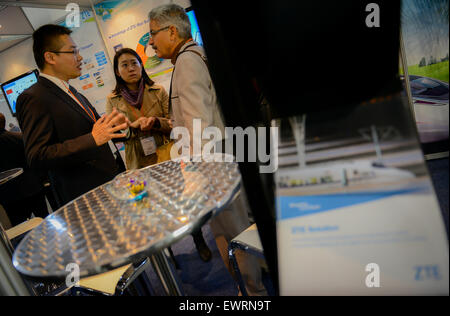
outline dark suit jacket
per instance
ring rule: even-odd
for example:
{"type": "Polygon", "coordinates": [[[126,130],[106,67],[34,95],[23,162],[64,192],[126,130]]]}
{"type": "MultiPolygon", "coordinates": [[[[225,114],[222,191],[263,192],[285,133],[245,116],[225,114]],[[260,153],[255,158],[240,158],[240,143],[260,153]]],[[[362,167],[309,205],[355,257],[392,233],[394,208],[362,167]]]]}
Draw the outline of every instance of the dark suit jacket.
{"type": "MultiPolygon", "coordinates": [[[[50,180],[62,204],[67,203],[82,194],[112,179],[120,171],[108,144],[97,147],[91,133],[94,122],[82,108],[66,93],[48,79],[40,77],[37,83],[22,93],[17,100],[17,116],[23,135],[27,161],[30,167],[48,170],[50,180]]],[[[90,106],[97,118],[100,118],[94,107],[90,106]]],[[[82,96],[85,103],[90,104],[88,100],[82,96]]]]}

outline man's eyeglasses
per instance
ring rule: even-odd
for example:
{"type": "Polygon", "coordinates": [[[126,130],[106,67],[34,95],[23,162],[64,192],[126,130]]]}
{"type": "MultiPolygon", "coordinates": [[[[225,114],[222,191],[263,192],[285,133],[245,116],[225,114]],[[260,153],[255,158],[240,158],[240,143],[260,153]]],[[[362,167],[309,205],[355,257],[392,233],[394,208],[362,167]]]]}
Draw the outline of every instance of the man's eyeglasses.
{"type": "Polygon", "coordinates": [[[168,26],[161,28],[157,30],[153,30],[148,33],[150,33],[150,37],[154,37],[155,35],[161,31],[168,29],[171,26],[168,26]]]}
{"type": "Polygon", "coordinates": [[[80,51],[78,48],[74,48],[76,49],[73,49],[73,51],[51,51],[49,52],[56,53],[69,53],[74,55],[75,56],[79,55],[80,51]]]}

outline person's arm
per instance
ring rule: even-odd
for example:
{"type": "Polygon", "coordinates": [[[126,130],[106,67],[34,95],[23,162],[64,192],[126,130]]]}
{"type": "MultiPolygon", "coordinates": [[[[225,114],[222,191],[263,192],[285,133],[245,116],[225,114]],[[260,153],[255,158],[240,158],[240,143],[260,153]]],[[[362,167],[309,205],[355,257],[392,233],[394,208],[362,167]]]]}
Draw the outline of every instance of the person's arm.
{"type": "Polygon", "coordinates": [[[162,110],[161,115],[157,117],[150,117],[143,119],[139,122],[141,130],[145,131],[154,130],[169,134],[172,129],[172,124],[169,118],[168,101],[168,95],[163,87],[155,93],[158,93],[157,99],[162,103],[154,105],[162,110]]]}
{"type": "Polygon", "coordinates": [[[161,104],[163,109],[163,117],[158,117],[159,123],[158,130],[168,133],[172,130],[172,123],[170,118],[169,107],[169,97],[167,93],[164,88],[162,88],[159,93],[160,93],[161,104]]]}
{"type": "MultiPolygon", "coordinates": [[[[113,107],[111,112],[106,114],[101,117],[93,106],[91,106],[91,109],[94,113],[96,120],[91,133],[97,145],[100,146],[104,144],[110,140],[114,142],[122,142],[126,140],[127,130],[131,122],[129,120],[126,115],[117,109],[113,107]]],[[[90,104],[86,97],[82,96],[87,104],[90,104]]]]}
{"type": "Polygon", "coordinates": [[[104,115],[96,121],[94,125],[91,133],[97,145],[97,146],[101,146],[112,140],[122,139],[126,137],[126,133],[121,132],[128,127],[130,122],[126,116],[115,109],[108,115],[104,115]]]}
{"type": "Polygon", "coordinates": [[[26,93],[22,93],[19,97],[17,103],[17,108],[18,118],[23,134],[26,156],[28,165],[32,168],[41,168],[45,169],[57,167],[67,167],[91,160],[90,155],[84,154],[88,151],[102,145],[115,136],[111,135],[112,131],[111,124],[118,123],[119,119],[112,120],[110,116],[106,122],[105,117],[100,118],[94,126],[92,132],[80,136],[60,143],[55,143],[54,138],[55,133],[53,119],[47,106],[42,99],[26,93]]]}
{"type": "MultiPolygon", "coordinates": [[[[115,143],[125,142],[131,138],[132,136],[131,129],[132,127],[136,128],[129,121],[129,126],[124,130],[121,132],[126,134],[126,136],[122,138],[113,139],[112,141],[115,143]]],[[[106,112],[104,113],[108,114],[112,113],[113,109],[116,108],[117,112],[118,110],[115,106],[114,108],[111,96],[108,96],[107,99],[105,107],[106,112]]],[[[125,116],[126,116],[126,114],[122,112],[125,116]]]]}

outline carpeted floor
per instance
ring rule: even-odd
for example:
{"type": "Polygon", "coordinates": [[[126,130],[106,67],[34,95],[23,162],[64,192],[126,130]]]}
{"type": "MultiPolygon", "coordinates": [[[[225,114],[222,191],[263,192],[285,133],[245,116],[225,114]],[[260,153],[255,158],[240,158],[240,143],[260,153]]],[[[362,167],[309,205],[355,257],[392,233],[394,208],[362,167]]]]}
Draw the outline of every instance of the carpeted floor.
{"type": "MultiPolygon", "coordinates": [[[[176,260],[179,265],[177,272],[182,284],[183,289],[186,295],[191,296],[236,296],[238,293],[237,285],[227,270],[223,262],[215,243],[215,242],[208,223],[202,228],[205,239],[212,253],[212,259],[208,262],[203,262],[199,256],[195,247],[192,237],[189,235],[171,247],[176,260]]],[[[157,295],[164,295],[164,291],[153,269],[153,267],[146,270],[156,296],[157,295]]]]}

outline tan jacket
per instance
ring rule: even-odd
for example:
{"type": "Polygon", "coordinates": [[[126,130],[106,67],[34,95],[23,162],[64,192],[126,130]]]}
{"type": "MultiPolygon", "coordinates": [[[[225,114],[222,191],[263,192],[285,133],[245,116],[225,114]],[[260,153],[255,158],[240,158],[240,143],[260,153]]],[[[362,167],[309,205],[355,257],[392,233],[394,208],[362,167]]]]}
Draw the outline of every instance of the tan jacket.
{"type": "Polygon", "coordinates": [[[160,124],[160,128],[152,130],[148,132],[143,132],[139,129],[129,128],[128,133],[128,139],[125,143],[125,152],[127,169],[139,169],[153,164],[157,162],[157,153],[145,156],[139,139],[153,136],[158,147],[164,143],[164,139],[163,134],[169,141],[171,128],[169,123],[168,100],[168,94],[162,86],[155,84],[151,86],[146,85],[143,98],[143,104],[140,110],[132,106],[120,95],[115,94],[114,92],[107,97],[106,109],[106,113],[111,113],[113,108],[115,108],[126,116],[132,122],[143,116],[146,117],[158,117],[160,124]]]}
{"type": "MultiPolygon", "coordinates": [[[[174,127],[183,126],[189,130],[191,151],[193,147],[193,119],[201,119],[201,134],[205,128],[212,126],[216,127],[220,130],[222,138],[216,140],[219,141],[225,138],[224,131],[224,123],[222,117],[215,90],[207,67],[204,61],[197,54],[190,52],[182,53],[192,42],[188,42],[181,47],[179,56],[175,64],[175,68],[172,81],[172,117],[174,120],[174,127]]],[[[189,50],[194,50],[205,56],[203,48],[199,46],[193,46],[186,49],[189,50]]],[[[201,140],[203,145],[208,140],[201,140]]]]}

